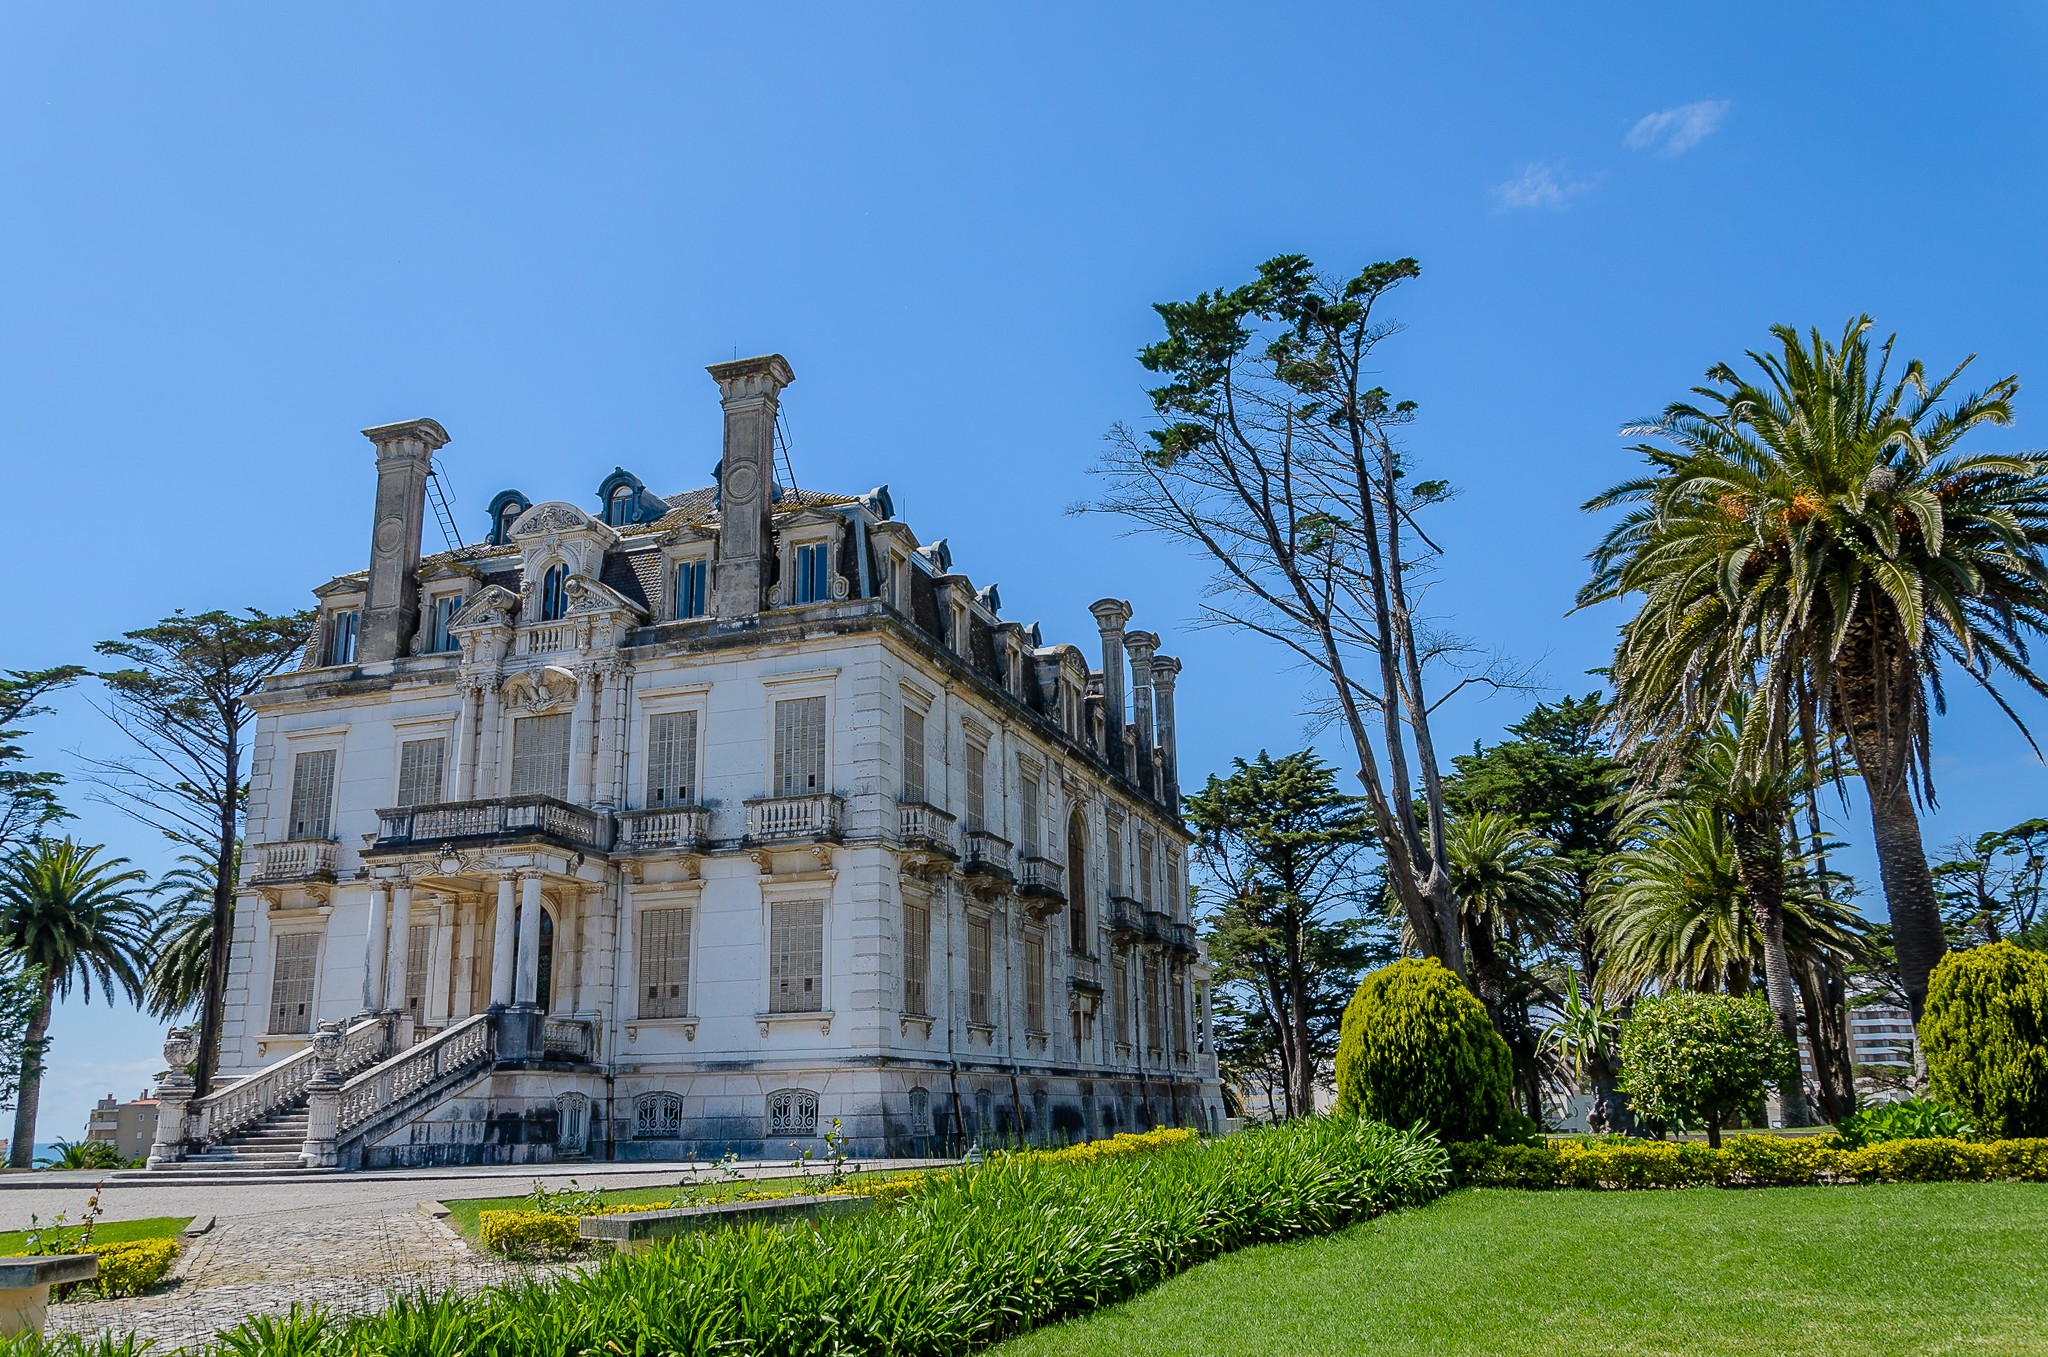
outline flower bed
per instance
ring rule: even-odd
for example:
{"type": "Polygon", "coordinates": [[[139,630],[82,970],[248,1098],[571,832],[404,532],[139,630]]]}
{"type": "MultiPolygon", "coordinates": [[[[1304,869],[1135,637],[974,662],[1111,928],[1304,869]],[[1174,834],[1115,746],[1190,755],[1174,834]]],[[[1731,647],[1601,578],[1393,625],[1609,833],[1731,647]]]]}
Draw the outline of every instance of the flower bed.
{"type": "Polygon", "coordinates": [[[1450,1148],[1454,1177],[1463,1185],[1536,1189],[1625,1189],[1998,1180],[2048,1181],[2048,1140],[1968,1141],[1942,1138],[1889,1140],[1847,1149],[1832,1135],[1793,1138],[1753,1135],[1730,1137],[1718,1151],[1703,1144],[1642,1141],[1599,1143],[1562,1142],[1530,1146],[1457,1145],[1450,1148]]]}

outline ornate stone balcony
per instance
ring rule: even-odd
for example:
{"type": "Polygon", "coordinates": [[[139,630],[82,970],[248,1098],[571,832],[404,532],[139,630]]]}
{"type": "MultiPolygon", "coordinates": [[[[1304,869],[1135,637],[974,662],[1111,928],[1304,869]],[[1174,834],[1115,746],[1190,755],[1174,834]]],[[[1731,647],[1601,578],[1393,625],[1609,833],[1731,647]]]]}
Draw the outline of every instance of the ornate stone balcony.
{"type": "Polygon", "coordinates": [[[1102,921],[1113,940],[1127,944],[1143,940],[1145,933],[1142,908],[1136,900],[1123,895],[1111,895],[1106,903],[1102,921]]]}
{"type": "Polygon", "coordinates": [[[796,797],[758,798],[746,800],[748,842],[762,844],[837,841],[842,833],[843,800],[835,794],[821,793],[796,797]]]}
{"type": "Polygon", "coordinates": [[[595,1061],[597,1053],[597,1022],[595,1018],[577,1015],[549,1015],[543,1023],[543,1050],[546,1057],[584,1062],[595,1061]]]}
{"type": "Polygon", "coordinates": [[[986,876],[1007,884],[1012,878],[1010,842],[998,835],[984,830],[969,830],[965,836],[964,852],[960,868],[963,874],[970,876],[986,876]]]}
{"type": "Polygon", "coordinates": [[[574,649],[576,645],[575,626],[567,621],[530,626],[519,634],[519,654],[528,656],[574,649]]]}
{"type": "Polygon", "coordinates": [[[1171,939],[1172,920],[1166,912],[1147,907],[1142,916],[1143,942],[1163,947],[1168,945],[1171,939]]]}
{"type": "Polygon", "coordinates": [[[247,851],[246,880],[252,884],[274,884],[304,881],[330,882],[334,880],[339,848],[338,842],[331,839],[303,839],[251,845],[247,851]]]}
{"type": "Polygon", "coordinates": [[[1032,854],[1021,859],[1017,880],[1017,892],[1034,914],[1045,914],[1055,912],[1066,904],[1064,867],[1056,861],[1032,854]]]}
{"type": "Polygon", "coordinates": [[[954,841],[955,816],[928,804],[917,802],[905,802],[898,805],[898,837],[905,846],[951,859],[959,856],[954,841]]]}
{"type": "Polygon", "coordinates": [[[617,828],[614,852],[642,855],[668,853],[694,853],[700,851],[709,837],[710,812],[706,808],[690,806],[618,812],[616,818],[617,828]]]}
{"type": "Polygon", "coordinates": [[[443,843],[536,838],[551,840],[577,848],[605,852],[611,848],[611,816],[550,797],[527,795],[380,810],[380,830],[373,853],[425,848],[443,843]]]}
{"type": "Polygon", "coordinates": [[[1069,958],[1070,964],[1068,983],[1070,989],[1097,996],[1104,992],[1100,980],[1100,963],[1096,957],[1073,953],[1069,958]]]}
{"type": "Polygon", "coordinates": [[[1170,950],[1183,960],[1191,960],[1199,954],[1194,925],[1190,923],[1170,922],[1166,925],[1167,933],[1166,940],[1170,950]]]}

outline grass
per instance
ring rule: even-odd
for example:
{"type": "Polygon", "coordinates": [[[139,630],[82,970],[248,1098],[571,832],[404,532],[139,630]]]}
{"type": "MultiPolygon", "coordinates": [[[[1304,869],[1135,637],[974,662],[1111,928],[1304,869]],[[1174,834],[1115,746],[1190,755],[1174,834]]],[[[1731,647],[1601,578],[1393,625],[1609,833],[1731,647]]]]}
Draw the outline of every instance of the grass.
{"type": "MultiPolygon", "coordinates": [[[[809,1190],[822,1190],[829,1180],[824,1173],[815,1172],[807,1176],[786,1174],[734,1183],[711,1181],[651,1187],[600,1190],[598,1194],[605,1206],[641,1205],[662,1206],[676,1200],[686,1204],[725,1191],[759,1191],[790,1195],[809,1190]]],[[[477,1240],[480,1214],[488,1210],[515,1210],[527,1208],[527,1195],[523,1193],[512,1196],[451,1200],[443,1202],[450,1212],[448,1223],[469,1241],[477,1240]]],[[[859,1175],[859,1181],[873,1183],[914,1174],[915,1170],[902,1173],[859,1175]]]]}
{"type": "Polygon", "coordinates": [[[1467,1191],[1324,1238],[1248,1249],[1198,1267],[1126,1303],[1013,1340],[998,1357],[1160,1357],[1227,1352],[1241,1357],[1391,1353],[1449,1357],[1573,1354],[1595,1357],[1916,1354],[2048,1354],[2048,1257],[2038,1245],[2048,1221],[2048,1185],[2011,1183],[1623,1192],[1467,1191]]]}
{"type": "MultiPolygon", "coordinates": [[[[190,1223],[192,1217],[163,1217],[136,1220],[102,1221],[94,1226],[91,1243],[100,1244],[175,1237],[190,1223]]],[[[26,1247],[26,1231],[0,1232],[0,1256],[21,1254],[26,1247]]],[[[75,1231],[76,1221],[66,1221],[66,1232],[75,1231]]]]}

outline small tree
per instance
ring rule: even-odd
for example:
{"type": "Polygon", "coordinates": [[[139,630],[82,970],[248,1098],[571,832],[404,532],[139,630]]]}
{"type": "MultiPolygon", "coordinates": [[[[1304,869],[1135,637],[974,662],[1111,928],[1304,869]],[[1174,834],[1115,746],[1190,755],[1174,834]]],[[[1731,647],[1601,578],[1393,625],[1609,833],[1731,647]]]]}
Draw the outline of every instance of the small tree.
{"type": "Polygon", "coordinates": [[[1767,1086],[1796,1076],[1797,1050],[1779,1034],[1770,1007],[1762,997],[1681,992],[1637,1001],[1633,1015],[1622,1023],[1619,1050],[1622,1067],[1621,1084],[1638,1114],[1683,1128],[1704,1124],[1710,1146],[1719,1147],[1721,1122],[1730,1115],[1762,1104],[1767,1086]]]}
{"type": "Polygon", "coordinates": [[[1984,1133],[2008,1137],[2048,1137],[2048,956],[2004,941],[1950,954],[1933,971],[1921,1033],[1929,1075],[1935,1095],[1963,1110],[1984,1133]]]}
{"type": "Polygon", "coordinates": [[[1400,960],[1364,978],[1345,1013],[1336,1063],[1339,1114],[1357,1114],[1398,1127],[1429,1125],[1447,1142],[1482,1140],[1501,1132],[1512,1115],[1513,1065],[1510,1051],[1474,994],[1434,958],[1400,960]]]}
{"type": "Polygon", "coordinates": [[[63,780],[58,773],[25,769],[26,753],[17,742],[26,734],[22,722],[47,710],[42,701],[51,693],[83,676],[86,671],[76,665],[33,671],[8,671],[0,674],[0,853],[10,849],[19,839],[36,834],[67,815],[58,800],[57,791],[63,780]]]}

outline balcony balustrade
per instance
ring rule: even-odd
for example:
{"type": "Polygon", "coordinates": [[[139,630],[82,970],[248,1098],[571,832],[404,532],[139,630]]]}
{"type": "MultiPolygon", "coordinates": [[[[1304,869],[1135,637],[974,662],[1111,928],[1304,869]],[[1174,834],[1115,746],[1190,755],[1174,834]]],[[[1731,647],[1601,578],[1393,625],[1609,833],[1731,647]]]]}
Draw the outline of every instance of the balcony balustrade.
{"type": "Polygon", "coordinates": [[[380,832],[373,850],[399,850],[449,842],[501,839],[541,838],[555,840],[578,848],[605,852],[611,848],[611,816],[550,797],[529,795],[379,810],[380,832]]]}
{"type": "Polygon", "coordinates": [[[1169,944],[1172,922],[1168,913],[1147,907],[1142,913],[1143,942],[1163,946],[1169,944]]]}
{"type": "Polygon", "coordinates": [[[333,839],[303,839],[291,841],[255,844],[247,852],[249,865],[246,879],[253,884],[269,884],[299,881],[333,881],[340,845],[333,839]]]}
{"type": "Polygon", "coordinates": [[[543,1022],[543,1052],[546,1057],[586,1062],[596,1059],[597,1024],[595,1018],[570,1015],[549,1015],[543,1022]]]}
{"type": "Polygon", "coordinates": [[[899,803],[898,837],[904,845],[952,858],[958,856],[954,844],[955,816],[928,804],[917,802],[899,803]]]}
{"type": "MultiPolygon", "coordinates": [[[[1035,855],[1022,858],[1017,878],[1017,891],[1028,903],[1043,902],[1053,911],[1065,904],[1064,866],[1054,860],[1035,855]]],[[[1050,912],[1035,908],[1033,912],[1050,912]]]]}
{"type": "Polygon", "coordinates": [[[796,797],[758,798],[746,801],[748,841],[758,843],[782,843],[816,841],[837,841],[842,833],[843,801],[836,795],[824,793],[796,797]]]}
{"type": "Polygon", "coordinates": [[[1128,896],[1114,895],[1107,900],[1103,915],[1103,924],[1113,939],[1122,943],[1130,943],[1142,940],[1144,936],[1143,910],[1138,902],[1128,896]]]}
{"type": "Polygon", "coordinates": [[[618,812],[615,852],[636,854],[691,853],[700,851],[709,838],[710,811],[702,807],[671,807],[673,808],[618,812]]]}
{"type": "Polygon", "coordinates": [[[1100,979],[1100,963],[1096,957],[1080,954],[1073,954],[1069,956],[1070,968],[1068,983],[1070,989],[1100,995],[1103,989],[1100,979]]]}
{"type": "Polygon", "coordinates": [[[1006,882],[1012,879],[1011,842],[989,831],[970,829],[965,836],[964,852],[960,870],[968,876],[984,875],[1006,882]]]}
{"type": "Polygon", "coordinates": [[[572,623],[562,622],[533,626],[520,633],[519,654],[524,655],[535,655],[571,649],[575,648],[575,630],[572,623]]]}

